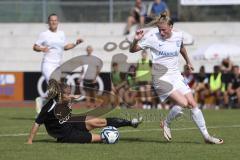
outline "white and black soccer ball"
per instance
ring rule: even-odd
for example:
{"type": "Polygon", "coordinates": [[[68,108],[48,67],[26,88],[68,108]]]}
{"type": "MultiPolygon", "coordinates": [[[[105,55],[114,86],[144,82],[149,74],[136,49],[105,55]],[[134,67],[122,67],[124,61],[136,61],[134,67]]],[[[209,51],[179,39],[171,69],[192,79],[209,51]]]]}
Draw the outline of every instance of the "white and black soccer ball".
{"type": "Polygon", "coordinates": [[[111,144],[117,143],[119,139],[119,131],[117,130],[118,129],[112,126],[108,126],[104,128],[103,129],[101,132],[101,137],[104,143],[111,144]]]}

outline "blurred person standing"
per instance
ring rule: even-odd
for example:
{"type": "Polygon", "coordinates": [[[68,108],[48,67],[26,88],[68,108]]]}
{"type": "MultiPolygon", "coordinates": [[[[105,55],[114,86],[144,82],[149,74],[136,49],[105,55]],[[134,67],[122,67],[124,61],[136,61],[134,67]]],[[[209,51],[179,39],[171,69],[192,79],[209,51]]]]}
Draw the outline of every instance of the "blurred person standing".
{"type": "Polygon", "coordinates": [[[123,99],[125,91],[125,86],[127,83],[127,82],[124,77],[125,77],[124,73],[120,72],[118,63],[117,62],[113,62],[112,64],[111,75],[111,90],[112,96],[110,97],[111,99],[112,106],[118,106],[123,107],[124,103],[123,104],[123,99]]]}
{"type": "Polygon", "coordinates": [[[136,66],[134,65],[130,65],[129,69],[128,70],[128,74],[127,72],[126,78],[127,84],[125,85],[124,100],[127,105],[127,107],[132,107],[136,105],[137,107],[137,96],[138,90],[137,92],[136,77],[136,66]]]}
{"type": "Polygon", "coordinates": [[[147,51],[145,50],[143,50],[141,54],[141,56],[142,56],[140,60],[138,60],[137,65],[136,76],[136,80],[139,88],[141,103],[142,103],[143,109],[151,109],[152,107],[152,97],[151,93],[152,71],[152,62],[148,57],[147,51]]]}
{"type": "MultiPolygon", "coordinates": [[[[58,16],[54,13],[49,15],[48,20],[48,30],[45,31],[41,33],[40,34],[37,40],[33,46],[33,50],[37,52],[41,52],[43,53],[43,57],[41,65],[41,71],[47,83],[48,83],[49,80],[51,75],[54,71],[54,70],[60,66],[62,59],[63,55],[63,51],[66,51],[74,48],[79,44],[83,42],[83,40],[79,38],[80,39],[77,39],[75,43],[66,43],[66,38],[64,32],[58,29],[59,21],[58,16]]],[[[39,114],[42,107],[45,100],[45,98],[41,97],[37,97],[36,100],[36,110],[39,114]]]]}
{"type": "Polygon", "coordinates": [[[88,66],[86,69],[84,66],[83,75],[84,73],[83,81],[83,85],[86,95],[86,106],[91,108],[96,106],[95,101],[95,100],[97,89],[98,91],[97,84],[97,77],[99,76],[100,72],[100,70],[103,64],[102,63],[99,59],[92,55],[93,51],[93,47],[89,45],[86,49],[87,55],[86,55],[82,57],[86,64],[88,64],[88,66]]]}
{"type": "Polygon", "coordinates": [[[128,35],[130,32],[131,27],[135,24],[139,24],[139,25],[141,28],[144,24],[146,13],[146,7],[142,2],[142,0],[135,0],[135,6],[131,9],[130,14],[130,15],[127,20],[127,25],[125,30],[124,35],[128,35]]]}

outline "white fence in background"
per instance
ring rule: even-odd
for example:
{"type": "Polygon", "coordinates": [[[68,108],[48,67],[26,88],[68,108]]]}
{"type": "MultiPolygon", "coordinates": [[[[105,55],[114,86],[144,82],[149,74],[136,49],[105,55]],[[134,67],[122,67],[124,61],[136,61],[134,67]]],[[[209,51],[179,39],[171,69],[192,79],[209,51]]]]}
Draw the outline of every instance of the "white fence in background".
{"type": "MultiPolygon", "coordinates": [[[[86,54],[85,49],[87,45],[92,45],[94,49],[94,54],[104,61],[103,71],[108,72],[110,69],[111,59],[114,54],[121,53],[128,55],[130,62],[135,62],[140,56],[140,54],[133,54],[128,52],[128,50],[121,50],[119,47],[120,43],[127,38],[123,35],[124,23],[61,23],[60,26],[61,30],[65,31],[68,42],[73,42],[78,37],[85,39],[84,43],[72,50],[65,52],[63,60],[64,61],[76,56],[86,54]],[[109,42],[113,42],[117,44],[115,51],[108,52],[104,50],[104,45],[109,42]]],[[[47,28],[47,24],[25,23],[0,23],[0,35],[1,39],[0,48],[0,71],[40,71],[42,54],[32,50],[32,47],[40,32],[45,30],[47,28]]],[[[193,36],[194,40],[193,45],[186,46],[190,56],[198,49],[203,46],[206,46],[215,43],[240,44],[240,23],[218,22],[216,23],[176,23],[175,27],[185,31],[193,36]]],[[[207,72],[211,72],[213,65],[221,63],[218,61],[207,61],[201,60],[199,61],[193,60],[196,73],[201,65],[205,65],[207,72]]],[[[240,64],[240,59],[233,59],[236,64],[240,64]]]]}

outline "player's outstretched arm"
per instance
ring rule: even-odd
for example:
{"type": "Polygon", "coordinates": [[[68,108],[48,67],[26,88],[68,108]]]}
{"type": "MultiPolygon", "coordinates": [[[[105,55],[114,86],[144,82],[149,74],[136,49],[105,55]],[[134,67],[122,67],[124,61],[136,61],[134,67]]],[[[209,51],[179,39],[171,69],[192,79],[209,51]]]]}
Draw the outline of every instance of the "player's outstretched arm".
{"type": "Polygon", "coordinates": [[[144,35],[144,31],[142,30],[137,30],[135,35],[134,38],[134,39],[131,45],[130,46],[129,52],[130,51],[132,53],[137,52],[143,49],[138,45],[138,41],[141,40],[144,35]]]}
{"type": "Polygon", "coordinates": [[[27,144],[32,144],[32,142],[40,126],[39,124],[35,123],[34,123],[31,129],[28,139],[27,144]]]}
{"type": "Polygon", "coordinates": [[[75,43],[70,43],[64,46],[64,50],[67,51],[65,50],[69,50],[75,47],[84,41],[82,40],[84,39],[78,38],[80,39],[77,39],[75,43]]]}
{"type": "Polygon", "coordinates": [[[33,45],[33,50],[37,52],[44,52],[45,53],[49,51],[49,48],[47,47],[42,47],[36,44],[33,45]]]}

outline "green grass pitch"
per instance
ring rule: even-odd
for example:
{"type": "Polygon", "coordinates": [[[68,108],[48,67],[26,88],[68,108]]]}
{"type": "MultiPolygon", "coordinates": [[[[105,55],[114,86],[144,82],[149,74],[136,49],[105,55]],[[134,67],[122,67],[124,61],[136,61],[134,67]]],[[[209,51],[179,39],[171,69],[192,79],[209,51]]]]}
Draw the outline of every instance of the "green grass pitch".
{"type": "MultiPolygon", "coordinates": [[[[35,114],[35,110],[32,108],[0,108],[0,160],[49,160],[96,160],[100,159],[105,160],[113,159],[130,160],[169,160],[183,160],[181,159],[188,160],[211,160],[215,159],[220,160],[233,159],[240,160],[240,110],[221,110],[217,111],[213,110],[204,110],[205,117],[210,134],[220,137],[224,139],[224,145],[213,145],[205,144],[198,130],[191,120],[189,113],[186,109],[184,116],[174,121],[172,125],[172,133],[173,139],[171,143],[166,142],[162,137],[162,133],[159,127],[159,120],[163,118],[167,112],[160,110],[137,110],[117,109],[106,115],[106,116],[110,117],[114,116],[131,119],[130,118],[139,114],[143,115],[145,122],[136,129],[128,127],[119,129],[120,133],[120,141],[116,144],[111,145],[103,144],[60,144],[55,142],[51,137],[47,135],[44,126],[40,128],[39,133],[36,137],[33,145],[26,145],[27,135],[33,122],[35,114]]],[[[77,109],[73,111],[81,112],[81,110],[77,109]]],[[[93,132],[99,133],[100,129],[93,132]]]]}

